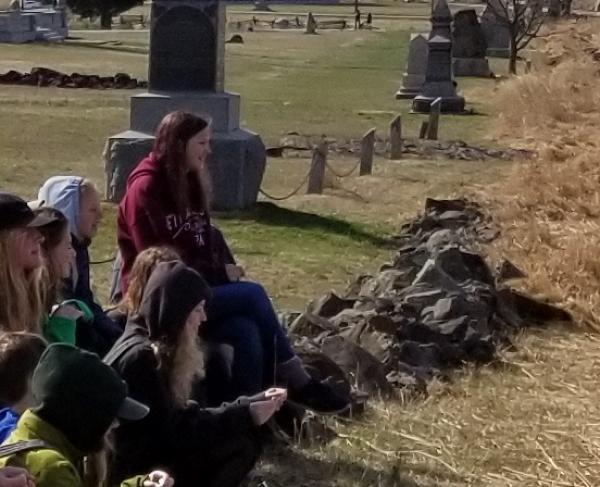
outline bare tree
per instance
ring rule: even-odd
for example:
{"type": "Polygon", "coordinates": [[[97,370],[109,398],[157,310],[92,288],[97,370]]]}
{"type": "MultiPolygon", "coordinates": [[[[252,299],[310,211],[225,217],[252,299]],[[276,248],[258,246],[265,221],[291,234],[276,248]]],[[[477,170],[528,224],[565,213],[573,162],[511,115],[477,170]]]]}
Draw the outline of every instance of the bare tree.
{"type": "Polygon", "coordinates": [[[510,44],[509,67],[510,74],[516,74],[517,61],[519,52],[528,46],[531,41],[537,36],[546,19],[546,15],[543,10],[543,4],[542,0],[486,0],[488,7],[496,18],[499,24],[506,26],[509,33],[510,44]]]}

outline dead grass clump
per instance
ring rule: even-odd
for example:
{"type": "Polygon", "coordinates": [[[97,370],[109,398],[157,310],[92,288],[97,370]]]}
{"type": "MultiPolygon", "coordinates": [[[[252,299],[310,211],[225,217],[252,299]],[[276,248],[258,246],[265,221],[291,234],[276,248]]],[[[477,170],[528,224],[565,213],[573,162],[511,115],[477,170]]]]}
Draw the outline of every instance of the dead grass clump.
{"type": "MultiPolygon", "coordinates": [[[[599,329],[600,303],[599,281],[600,275],[600,168],[598,162],[600,151],[597,135],[600,128],[600,91],[594,89],[593,84],[598,75],[600,63],[594,62],[586,52],[600,49],[600,40],[591,34],[579,35],[563,30],[561,35],[573,57],[550,67],[505,82],[498,90],[498,105],[502,115],[499,128],[507,137],[523,140],[538,150],[539,158],[519,165],[506,183],[501,183],[489,194],[493,204],[497,204],[497,215],[506,232],[497,244],[497,250],[523,268],[530,276],[526,285],[529,291],[553,296],[573,310],[582,322],[599,329]]],[[[555,49],[558,40],[552,34],[549,41],[555,49]]]]}
{"type": "Polygon", "coordinates": [[[600,108],[600,93],[594,89],[600,69],[598,64],[580,55],[580,59],[572,59],[554,67],[546,67],[503,83],[499,88],[496,96],[501,115],[498,129],[521,136],[537,135],[548,126],[549,121],[565,124],[584,121],[584,115],[596,111],[600,108]]]}

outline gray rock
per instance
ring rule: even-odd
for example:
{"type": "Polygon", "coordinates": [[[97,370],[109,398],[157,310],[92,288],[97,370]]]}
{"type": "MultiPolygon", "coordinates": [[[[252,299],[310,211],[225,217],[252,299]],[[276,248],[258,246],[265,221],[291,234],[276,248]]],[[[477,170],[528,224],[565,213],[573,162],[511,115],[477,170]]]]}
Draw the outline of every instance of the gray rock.
{"type": "Polygon", "coordinates": [[[335,316],[344,310],[353,307],[356,301],[355,299],[346,299],[339,296],[334,292],[332,291],[308,305],[308,311],[316,315],[327,318],[335,316]]]}
{"type": "Polygon", "coordinates": [[[376,394],[389,395],[392,391],[390,384],[388,383],[383,365],[374,357],[369,353],[357,345],[340,336],[326,338],[323,342],[321,351],[335,362],[351,377],[358,388],[370,394],[376,394]]]}

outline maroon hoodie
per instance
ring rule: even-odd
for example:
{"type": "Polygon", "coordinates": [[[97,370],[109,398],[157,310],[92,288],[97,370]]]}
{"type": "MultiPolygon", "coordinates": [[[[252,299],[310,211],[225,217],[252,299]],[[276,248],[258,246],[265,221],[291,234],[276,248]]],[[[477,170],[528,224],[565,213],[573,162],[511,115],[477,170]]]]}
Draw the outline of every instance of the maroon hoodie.
{"type": "Polygon", "coordinates": [[[171,196],[164,172],[151,152],[134,170],[128,178],[126,193],[119,206],[118,225],[118,243],[122,258],[121,283],[123,293],[127,290],[130,271],[136,256],[142,251],[152,246],[170,246],[178,252],[185,263],[199,272],[212,286],[229,282],[225,270],[225,264],[235,262],[231,253],[220,231],[210,224],[210,216],[202,210],[189,209],[182,213],[171,196]]]}

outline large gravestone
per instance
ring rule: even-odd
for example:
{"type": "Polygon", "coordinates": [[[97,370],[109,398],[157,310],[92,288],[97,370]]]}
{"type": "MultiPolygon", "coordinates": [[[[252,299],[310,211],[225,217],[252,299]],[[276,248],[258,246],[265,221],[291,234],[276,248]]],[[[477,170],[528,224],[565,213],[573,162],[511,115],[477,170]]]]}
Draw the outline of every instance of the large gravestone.
{"type": "Polygon", "coordinates": [[[470,9],[457,12],[454,16],[453,29],[452,33],[453,37],[453,44],[452,48],[453,60],[453,71],[455,76],[474,76],[489,77],[491,74],[488,61],[486,57],[487,44],[475,10],[470,9]]]}
{"type": "Polygon", "coordinates": [[[396,94],[396,99],[412,99],[418,95],[424,84],[428,57],[428,47],[427,34],[419,33],[417,34],[411,34],[406,70],[402,78],[402,85],[396,94]]]}
{"type": "Polygon", "coordinates": [[[239,127],[240,96],[224,91],[224,50],[225,18],[224,5],[218,0],[153,0],[150,42],[148,92],[131,97],[130,130],[109,138],[106,150],[107,199],[118,202],[123,195],[125,180],[140,160],[140,155],[151,151],[154,131],[164,116],[173,110],[182,110],[210,117],[212,121],[212,153],[209,159],[209,167],[213,182],[213,204],[216,209],[236,209],[248,207],[256,201],[266,162],[265,146],[259,136],[239,127]]]}
{"type": "MultiPolygon", "coordinates": [[[[487,46],[487,55],[491,57],[509,57],[510,34],[507,26],[500,21],[495,13],[493,7],[488,4],[481,17],[481,25],[487,46]]],[[[497,0],[493,5],[498,12],[502,12],[504,8],[500,0],[497,0]]]]}
{"type": "Polygon", "coordinates": [[[413,111],[417,113],[429,113],[431,103],[441,97],[441,112],[459,113],[464,111],[465,101],[462,96],[457,95],[452,68],[452,36],[451,32],[452,16],[446,0],[437,0],[433,8],[431,20],[432,27],[428,44],[428,58],[425,82],[419,94],[413,100],[413,111]]]}

